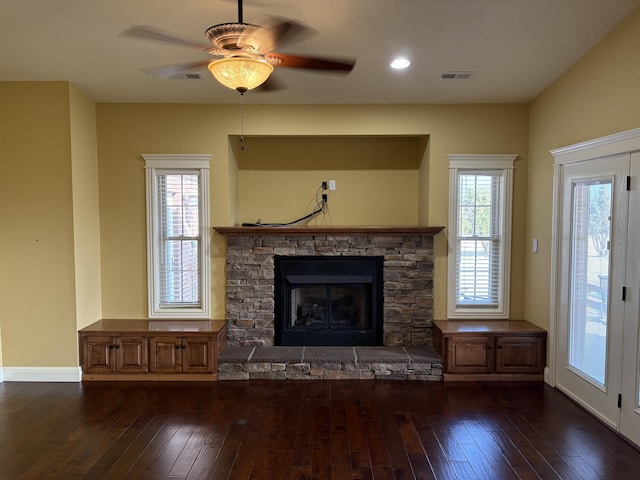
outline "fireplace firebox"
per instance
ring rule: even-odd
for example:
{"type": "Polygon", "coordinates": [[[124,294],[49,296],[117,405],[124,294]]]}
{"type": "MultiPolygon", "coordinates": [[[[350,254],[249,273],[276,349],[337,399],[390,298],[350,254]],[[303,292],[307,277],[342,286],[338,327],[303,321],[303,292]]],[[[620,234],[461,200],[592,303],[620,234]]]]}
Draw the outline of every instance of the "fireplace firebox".
{"type": "Polygon", "coordinates": [[[383,345],[383,257],[369,256],[285,256],[275,255],[274,259],[275,277],[275,345],[383,345]]]}

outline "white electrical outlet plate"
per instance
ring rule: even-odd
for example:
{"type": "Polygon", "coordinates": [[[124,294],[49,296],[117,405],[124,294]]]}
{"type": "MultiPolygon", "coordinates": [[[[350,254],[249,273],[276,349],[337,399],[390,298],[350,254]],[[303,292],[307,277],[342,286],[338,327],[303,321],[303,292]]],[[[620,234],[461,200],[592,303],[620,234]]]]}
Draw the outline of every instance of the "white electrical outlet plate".
{"type": "Polygon", "coordinates": [[[329,190],[336,190],[336,181],[334,180],[330,180],[329,183],[329,190]]]}

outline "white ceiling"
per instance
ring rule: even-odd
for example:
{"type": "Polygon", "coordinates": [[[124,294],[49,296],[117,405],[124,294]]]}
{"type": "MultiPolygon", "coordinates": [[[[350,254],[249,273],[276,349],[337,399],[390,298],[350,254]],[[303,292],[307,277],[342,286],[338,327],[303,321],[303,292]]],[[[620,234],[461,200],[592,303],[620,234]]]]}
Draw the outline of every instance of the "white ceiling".
{"type": "MultiPolygon", "coordinates": [[[[320,33],[281,52],[325,56],[357,57],[356,68],[346,77],[276,67],[276,74],[289,87],[284,91],[245,94],[246,103],[281,104],[330,103],[467,103],[528,102],[545,89],[640,4],[638,0],[244,0],[244,21],[260,23],[260,13],[300,20],[320,33]],[[410,57],[413,65],[405,71],[392,71],[387,64],[398,53],[410,57]],[[440,80],[440,73],[447,71],[475,71],[471,80],[440,80]]],[[[133,25],[150,25],[205,43],[204,30],[214,24],[238,21],[236,0],[0,0],[0,81],[71,81],[96,102],[223,103],[238,103],[238,94],[219,85],[205,69],[200,80],[174,80],[150,76],[140,71],[144,68],[207,59],[207,55],[199,50],[120,36],[121,32],[133,25]]]]}

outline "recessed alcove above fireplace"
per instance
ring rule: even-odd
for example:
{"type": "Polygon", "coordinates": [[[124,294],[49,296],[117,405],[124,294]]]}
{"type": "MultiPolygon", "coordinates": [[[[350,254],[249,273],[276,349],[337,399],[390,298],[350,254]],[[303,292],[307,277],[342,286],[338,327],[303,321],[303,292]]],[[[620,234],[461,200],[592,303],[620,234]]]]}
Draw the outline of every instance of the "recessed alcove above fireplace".
{"type": "Polygon", "coordinates": [[[404,226],[376,227],[306,227],[214,227],[215,231],[225,236],[227,244],[226,263],[226,303],[228,344],[238,346],[271,346],[276,344],[276,285],[275,256],[294,257],[381,257],[382,264],[382,346],[432,346],[433,294],[433,237],[444,227],[404,226]]]}

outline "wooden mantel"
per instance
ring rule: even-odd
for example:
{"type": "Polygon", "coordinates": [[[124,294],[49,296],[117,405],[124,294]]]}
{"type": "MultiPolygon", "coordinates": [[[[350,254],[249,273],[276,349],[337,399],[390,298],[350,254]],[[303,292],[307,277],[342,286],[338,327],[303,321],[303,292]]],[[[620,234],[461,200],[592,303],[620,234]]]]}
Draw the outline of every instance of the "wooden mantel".
{"type": "Polygon", "coordinates": [[[212,229],[224,236],[314,236],[322,235],[333,236],[359,236],[382,235],[427,235],[434,236],[444,229],[444,226],[302,226],[280,227],[235,226],[217,226],[212,229]]]}

